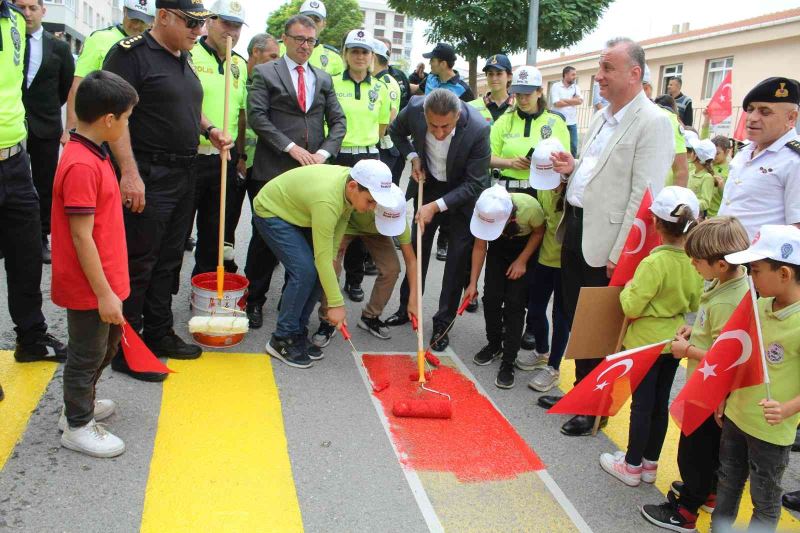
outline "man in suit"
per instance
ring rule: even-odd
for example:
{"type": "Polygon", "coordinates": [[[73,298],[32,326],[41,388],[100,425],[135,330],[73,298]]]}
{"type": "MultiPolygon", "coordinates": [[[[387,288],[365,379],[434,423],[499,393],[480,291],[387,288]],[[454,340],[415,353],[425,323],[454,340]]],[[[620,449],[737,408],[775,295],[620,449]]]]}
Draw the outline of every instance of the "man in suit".
{"type": "MultiPolygon", "coordinates": [[[[317,42],[317,28],[313,20],[303,14],[290,17],[285,26],[282,40],[286,47],[286,54],[280,59],[256,66],[248,94],[247,117],[249,126],[258,137],[253,168],[247,187],[251,202],[266,183],[276,176],[296,167],[324,163],[337,155],[346,132],[346,120],[335,93],[330,75],[308,63],[317,42]],[[324,124],[328,127],[326,136],[324,124]]],[[[247,310],[252,327],[260,327],[263,320],[262,309],[277,260],[254,228],[249,247],[245,271],[250,283],[247,310]]]]}
{"type": "MultiPolygon", "coordinates": [[[[477,109],[459,100],[458,96],[445,89],[436,89],[424,97],[414,97],[389,127],[389,134],[404,159],[411,162],[413,182],[424,181],[422,208],[416,214],[423,226],[422,248],[422,264],[423,288],[435,232],[445,219],[449,219],[450,240],[439,302],[439,309],[433,318],[432,348],[438,351],[444,350],[450,342],[445,330],[455,316],[463,288],[464,274],[471,252],[473,239],[469,227],[475,202],[482,191],[489,186],[489,167],[491,154],[489,138],[490,126],[477,109]]],[[[403,280],[400,309],[386,321],[387,325],[394,326],[406,323],[408,319],[406,311],[409,295],[408,280],[403,280]]],[[[407,192],[410,198],[417,198],[419,187],[411,183],[407,192]]],[[[412,242],[416,243],[416,226],[413,231],[412,242]]]]}
{"type": "MultiPolygon", "coordinates": [[[[647,186],[651,186],[655,195],[661,190],[674,156],[673,131],[668,117],[646,97],[642,89],[645,56],[642,47],[629,39],[622,38],[609,41],[601,55],[598,73],[595,77],[600,87],[600,95],[609,101],[608,106],[593,116],[581,152],[581,158],[576,160],[569,153],[563,152],[554,155],[554,169],[568,177],[565,211],[556,234],[562,243],[562,277],[565,315],[571,329],[581,287],[608,285],[647,186]]],[[[595,417],[579,415],[562,425],[562,433],[572,436],[591,435],[595,417]]],[[[576,383],[590,373],[602,359],[576,360],[576,383]]],[[[544,396],[539,399],[539,405],[552,405],[559,397],[544,396]]]]}
{"type": "Polygon", "coordinates": [[[39,196],[42,237],[42,255],[44,264],[50,264],[51,260],[48,239],[50,232],[50,216],[53,182],[59,155],[60,140],[63,131],[61,115],[61,108],[66,101],[72,83],[75,66],[69,45],[43,29],[42,20],[46,12],[42,0],[15,0],[15,4],[23,13],[26,23],[26,37],[27,45],[24,63],[23,99],[28,127],[27,149],[31,158],[33,180],[39,196]]]}

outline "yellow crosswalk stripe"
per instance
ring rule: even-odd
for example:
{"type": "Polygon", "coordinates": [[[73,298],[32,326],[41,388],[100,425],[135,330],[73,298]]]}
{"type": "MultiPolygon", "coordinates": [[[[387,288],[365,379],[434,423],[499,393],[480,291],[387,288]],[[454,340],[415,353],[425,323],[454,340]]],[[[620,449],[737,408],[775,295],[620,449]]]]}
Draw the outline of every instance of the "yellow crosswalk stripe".
{"type": "Polygon", "coordinates": [[[290,464],[279,396],[268,356],[251,354],[207,353],[197,361],[170,361],[169,366],[176,372],[165,382],[160,416],[146,493],[141,532],[220,531],[303,531],[302,519],[290,464]]]}
{"type": "Polygon", "coordinates": [[[31,363],[20,364],[15,362],[11,351],[0,351],[0,382],[5,392],[5,400],[0,401],[0,469],[1,471],[17,443],[24,433],[32,412],[36,408],[52,377],[57,366],[51,362],[31,363]]]}

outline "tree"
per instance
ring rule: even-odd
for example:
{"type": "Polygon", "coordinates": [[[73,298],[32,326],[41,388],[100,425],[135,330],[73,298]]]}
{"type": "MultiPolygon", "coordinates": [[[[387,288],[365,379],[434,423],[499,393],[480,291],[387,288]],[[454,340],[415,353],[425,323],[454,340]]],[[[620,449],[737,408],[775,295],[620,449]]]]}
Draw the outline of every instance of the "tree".
{"type": "MultiPolygon", "coordinates": [[[[527,25],[530,0],[388,0],[390,6],[398,12],[429,21],[430,27],[426,34],[429,40],[436,42],[448,42],[456,48],[457,52],[469,61],[469,84],[476,91],[477,57],[486,57],[494,53],[514,54],[527,48],[527,25]]],[[[575,44],[596,26],[598,19],[613,0],[540,0],[539,17],[539,49],[556,50],[575,44]]]]}
{"type": "MultiPolygon", "coordinates": [[[[327,25],[319,37],[321,43],[340,48],[348,32],[363,27],[363,14],[356,0],[325,0],[325,5],[327,12],[327,25]]],[[[281,6],[270,15],[267,21],[267,33],[279,38],[282,34],[287,20],[298,13],[303,0],[292,0],[281,6]]]]}

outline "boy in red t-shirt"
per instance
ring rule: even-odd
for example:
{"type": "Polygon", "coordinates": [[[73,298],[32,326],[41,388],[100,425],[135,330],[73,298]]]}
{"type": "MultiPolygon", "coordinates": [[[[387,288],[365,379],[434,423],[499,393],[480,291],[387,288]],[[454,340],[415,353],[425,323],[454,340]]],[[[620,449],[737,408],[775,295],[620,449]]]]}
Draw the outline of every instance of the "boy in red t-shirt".
{"type": "Polygon", "coordinates": [[[123,323],[122,302],[130,293],[125,233],[119,187],[105,143],[118,140],[127,129],[129,117],[138,100],[137,93],[129,83],[113,73],[96,70],[85,77],[77,90],[75,103],[78,125],[64,149],[55,177],[52,208],[52,281],[51,296],[54,303],[67,309],[69,342],[63,377],[65,406],[58,424],[62,431],[61,444],[70,449],[96,457],[113,457],[125,452],[124,442],[95,423],[114,413],[115,405],[111,400],[95,400],[95,386],[101,374],[118,350],[123,323]]]}

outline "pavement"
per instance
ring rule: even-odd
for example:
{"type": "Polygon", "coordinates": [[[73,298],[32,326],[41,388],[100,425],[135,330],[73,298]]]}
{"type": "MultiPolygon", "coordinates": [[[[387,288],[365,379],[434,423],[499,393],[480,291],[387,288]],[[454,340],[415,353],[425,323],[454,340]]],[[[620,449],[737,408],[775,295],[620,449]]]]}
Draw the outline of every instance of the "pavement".
{"type": "MultiPolygon", "coordinates": [[[[274,325],[281,272],[277,272],[265,308],[265,327],[250,332],[239,346],[205,354],[197,361],[166,361],[175,372],[162,384],[142,383],[107,369],[98,386],[98,397],[115,399],[119,411],[107,421],[110,430],[125,440],[127,451],[117,459],[93,459],[60,447],[56,424],[62,403],[62,366],[44,363],[16,364],[10,351],[0,351],[0,379],[7,397],[0,405],[0,530],[32,532],[225,531],[393,532],[452,531],[575,531],[626,532],[659,531],[639,516],[640,505],[661,502],[671,481],[679,478],[675,463],[678,429],[671,425],[660,464],[657,484],[628,488],[602,471],[597,461],[600,453],[625,448],[629,413],[626,406],[597,437],[569,438],[558,432],[566,417],[547,414],[534,404],[538,395],[526,387],[529,373],[518,371],[516,387],[506,391],[493,385],[498,363],[481,368],[470,361],[485,342],[482,310],[458,319],[451,335],[451,346],[441,357],[449,381],[438,382],[453,393],[454,421],[426,421],[404,425],[389,415],[381,392],[373,392],[376,370],[404,373],[417,344],[411,327],[393,328],[391,341],[378,339],[355,327],[362,304],[346,303],[356,354],[338,334],[325,350],[325,358],[306,371],[291,368],[264,354],[264,344],[274,325]]],[[[191,254],[184,256],[181,290],[172,303],[177,333],[188,338],[191,254]]],[[[66,314],[49,302],[50,266],[45,266],[42,286],[50,332],[66,340],[66,314]]],[[[429,318],[435,311],[444,263],[432,260],[424,311],[429,318]]],[[[237,232],[237,261],[242,267],[251,228],[246,206],[237,232]]],[[[788,490],[800,490],[800,454],[793,454],[782,485],[788,490]]],[[[14,350],[13,326],[6,312],[0,313],[0,350],[14,350]]],[[[568,389],[574,378],[574,364],[568,361],[562,367],[561,388],[568,389]]],[[[800,532],[798,518],[785,511],[779,529],[800,532]]],[[[0,300],[7,300],[5,273],[0,274],[0,300]]],[[[745,496],[739,518],[749,519],[750,509],[745,496]]],[[[680,369],[672,391],[675,395],[685,381],[680,369]]],[[[396,292],[383,317],[397,310],[396,292]]],[[[698,529],[708,531],[708,515],[702,514],[698,529]]],[[[364,288],[369,293],[373,278],[366,278],[364,288]]]]}

